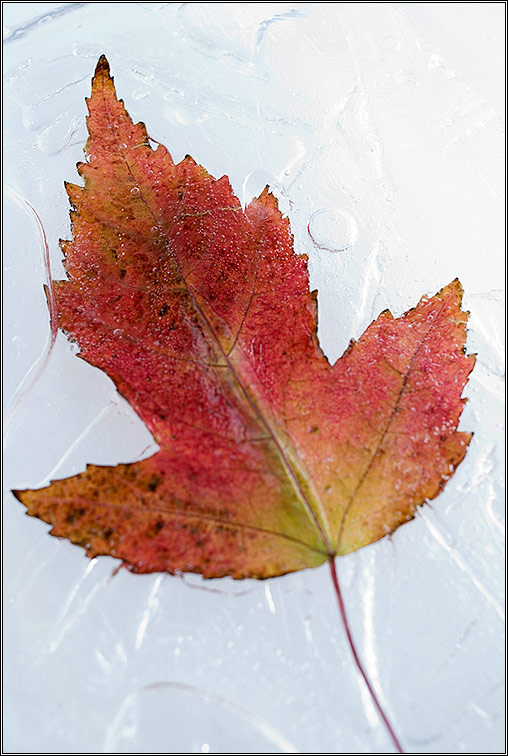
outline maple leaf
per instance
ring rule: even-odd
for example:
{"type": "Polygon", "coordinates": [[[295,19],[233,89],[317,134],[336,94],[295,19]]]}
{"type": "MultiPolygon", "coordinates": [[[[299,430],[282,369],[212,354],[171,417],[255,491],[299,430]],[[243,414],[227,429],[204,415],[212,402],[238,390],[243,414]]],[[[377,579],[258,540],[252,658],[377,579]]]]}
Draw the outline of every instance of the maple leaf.
{"type": "Polygon", "coordinates": [[[111,467],[88,466],[85,472],[39,490],[15,491],[29,513],[52,525],[51,533],[83,546],[90,557],[103,553],[119,557],[135,571],[193,571],[208,577],[265,578],[317,565],[380,539],[413,517],[418,506],[437,495],[464,456],[472,434],[456,431],[464,400],[460,396],[475,359],[464,354],[467,314],[460,310],[462,289],[457,279],[398,319],[385,310],[332,367],[318,346],[316,292],[310,292],[306,256],[294,254],[290,226],[267,189],[243,210],[226,177],[216,180],[188,156],[176,165],[164,145],[152,150],[144,124],[133,124],[115,90],[106,59],[101,56],[92,82],[85,161],[77,166],[85,186],[66,185],[71,204],[72,241],[61,242],[68,279],[54,284],[60,326],[79,347],[79,356],[106,372],[149,428],[161,449],[148,460],[111,467]]]}

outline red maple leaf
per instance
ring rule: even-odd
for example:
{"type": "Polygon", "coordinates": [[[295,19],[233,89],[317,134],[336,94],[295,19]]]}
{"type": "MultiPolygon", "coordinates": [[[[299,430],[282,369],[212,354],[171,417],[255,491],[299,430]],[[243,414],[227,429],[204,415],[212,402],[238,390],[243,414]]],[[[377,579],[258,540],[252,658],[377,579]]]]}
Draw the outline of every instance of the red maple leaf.
{"type": "Polygon", "coordinates": [[[40,489],[14,492],[32,514],[53,525],[51,533],[83,546],[90,557],[105,553],[120,558],[135,571],[193,571],[208,577],[266,578],[330,561],[343,612],[333,559],[382,538],[413,517],[418,506],[437,495],[464,456],[472,434],[456,431],[464,400],[460,396],[475,359],[464,352],[467,314],[460,310],[462,291],[458,279],[396,320],[385,310],[332,367],[318,344],[316,292],[310,292],[306,256],[295,254],[288,221],[267,189],[243,211],[226,177],[216,180],[189,156],[176,165],[164,146],[151,147],[144,124],[134,124],[116,95],[106,58],[100,58],[94,77],[89,107],[86,161],[77,166],[85,187],[69,184],[73,240],[61,243],[68,280],[55,282],[54,291],[60,327],[79,345],[79,356],[108,374],[151,431],[161,449],[149,459],[113,467],[89,466],[83,473],[40,489]]]}
{"type": "Polygon", "coordinates": [[[139,571],[196,571],[208,577],[224,576],[264,578],[319,564],[381,538],[414,516],[416,507],[437,495],[464,456],[471,434],[456,431],[463,404],[461,393],[475,359],[464,355],[467,314],[460,310],[462,290],[458,279],[396,320],[386,310],[332,367],[318,344],[316,294],[309,291],[306,256],[294,254],[289,224],[267,189],[243,211],[226,177],[216,180],[188,156],[176,166],[163,145],[152,151],[144,124],[133,124],[115,91],[106,58],[100,58],[89,101],[87,161],[77,166],[85,187],[67,184],[74,240],[62,243],[68,280],[54,283],[60,327],[80,346],[79,356],[107,373],[149,428],[161,449],[149,459],[114,467],[89,466],[86,472],[35,491],[16,492],[30,513],[53,525],[52,533],[84,546],[89,556],[112,553],[139,571]]]}

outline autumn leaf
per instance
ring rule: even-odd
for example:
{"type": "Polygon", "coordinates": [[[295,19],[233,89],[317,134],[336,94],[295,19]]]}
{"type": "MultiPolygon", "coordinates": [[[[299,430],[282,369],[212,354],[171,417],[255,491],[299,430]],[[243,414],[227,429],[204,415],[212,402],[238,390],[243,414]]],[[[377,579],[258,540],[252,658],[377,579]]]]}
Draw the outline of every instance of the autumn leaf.
{"type": "Polygon", "coordinates": [[[458,279],[396,320],[385,310],[332,367],[318,345],[316,292],[310,292],[306,256],[295,254],[288,220],[281,215],[274,197],[266,190],[243,210],[226,177],[216,180],[189,156],[176,165],[163,145],[152,148],[144,124],[134,124],[117,96],[105,57],[100,58],[94,77],[89,107],[86,161],[77,167],[85,185],[66,184],[71,204],[72,241],[61,242],[68,279],[54,283],[59,325],[79,347],[82,359],[106,372],[149,428],[160,448],[150,459],[114,467],[90,466],[82,473],[39,490],[15,491],[29,513],[52,525],[51,533],[83,546],[90,557],[103,553],[119,557],[135,571],[193,571],[208,577],[265,578],[317,565],[382,538],[413,517],[418,506],[437,495],[464,456],[472,434],[456,431],[464,401],[460,396],[475,359],[464,352],[467,314],[460,310],[462,290],[458,279]]]}

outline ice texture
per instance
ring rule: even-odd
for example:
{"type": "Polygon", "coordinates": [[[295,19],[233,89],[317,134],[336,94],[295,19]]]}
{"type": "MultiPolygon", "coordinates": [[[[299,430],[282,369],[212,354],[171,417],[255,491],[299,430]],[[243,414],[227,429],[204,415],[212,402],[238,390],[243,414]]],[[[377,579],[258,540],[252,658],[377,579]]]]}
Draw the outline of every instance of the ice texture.
{"type": "Polygon", "coordinates": [[[308,253],[312,287],[319,289],[319,338],[331,361],[387,306],[397,315],[459,276],[471,314],[468,348],[479,356],[465,394],[469,399],[460,426],[475,433],[467,456],[443,493],[393,536],[337,561],[353,635],[372,682],[407,752],[502,752],[504,748],[504,551],[503,490],[504,434],[503,45],[504,3],[216,3],[4,3],[4,193],[5,501],[4,512],[5,752],[91,752],[389,752],[394,749],[355,666],[340,619],[327,566],[264,582],[130,574],[109,557],[88,560],[78,546],[48,536],[46,524],[26,517],[9,488],[38,487],[83,470],[87,463],[112,464],[148,457],[157,448],[149,433],[104,374],[81,361],[49,315],[42,284],[63,276],[58,238],[69,238],[68,203],[62,182],[78,180],[75,170],[86,138],[84,101],[99,54],[107,54],[119,93],[134,119],[145,121],[150,135],[165,144],[178,162],[187,152],[217,177],[226,173],[243,203],[269,183],[290,219],[297,251],[308,253]]]}

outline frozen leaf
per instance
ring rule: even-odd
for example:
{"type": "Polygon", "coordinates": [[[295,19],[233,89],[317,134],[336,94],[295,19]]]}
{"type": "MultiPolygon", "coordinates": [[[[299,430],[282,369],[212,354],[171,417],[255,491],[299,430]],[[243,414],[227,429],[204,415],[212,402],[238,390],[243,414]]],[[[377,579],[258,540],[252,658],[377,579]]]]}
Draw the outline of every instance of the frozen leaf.
{"type": "Polygon", "coordinates": [[[309,291],[306,257],[294,253],[289,225],[267,189],[243,211],[226,177],[216,180],[188,156],[176,166],[164,146],[152,149],[144,124],[133,124],[115,90],[105,57],[97,65],[90,99],[85,163],[78,165],[85,187],[69,184],[73,240],[62,243],[68,279],[54,284],[60,326],[79,347],[81,357],[108,374],[151,431],[161,449],[149,459],[113,467],[89,466],[85,472],[42,489],[15,492],[30,513],[53,525],[51,532],[86,547],[87,555],[108,554],[119,557],[135,571],[194,571],[208,577],[265,578],[316,565],[382,538],[413,517],[417,506],[436,496],[464,457],[471,434],[456,431],[463,404],[461,393],[475,360],[464,353],[467,314],[460,310],[462,290],[458,279],[396,320],[386,310],[332,367],[322,352],[317,339],[316,293],[309,291]]]}

